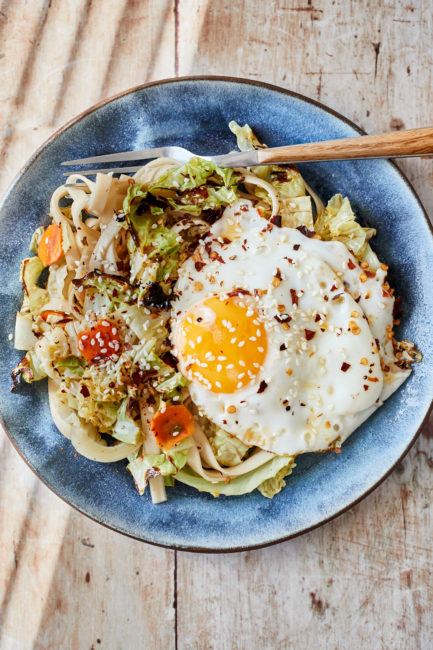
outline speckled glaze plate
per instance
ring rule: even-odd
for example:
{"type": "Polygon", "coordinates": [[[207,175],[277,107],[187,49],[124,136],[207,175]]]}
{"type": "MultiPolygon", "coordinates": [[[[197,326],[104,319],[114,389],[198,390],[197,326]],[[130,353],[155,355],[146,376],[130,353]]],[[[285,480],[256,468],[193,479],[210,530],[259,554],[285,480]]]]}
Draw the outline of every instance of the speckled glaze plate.
{"type": "Polygon", "coordinates": [[[269,85],[227,78],[189,78],[159,82],[135,88],[86,111],[60,130],[32,156],[9,191],[1,207],[0,230],[1,315],[0,406],[4,424],[15,447],[43,482],[76,509],[110,528],[146,542],[185,550],[228,551],[249,549],[275,543],[306,532],[345,511],[376,487],[409,449],[429,411],[433,394],[433,238],[427,217],[411,186],[394,164],[384,160],[303,164],[300,171],[325,201],[336,191],[348,195],[363,224],[378,228],[374,248],[390,266],[392,284],[403,298],[404,313],[397,336],[413,340],[425,356],[401,389],[347,440],[341,454],[310,454],[298,457],[297,466],[285,489],[271,501],[256,492],[246,496],[214,498],[180,484],[168,489],[168,503],[152,506],[149,494],[139,497],[123,462],[112,465],[94,463],[75,454],[71,444],[60,435],[50,418],[46,382],[20,387],[16,393],[10,394],[10,372],[22,356],[8,339],[22,296],[18,277],[20,260],[27,255],[31,233],[44,221],[52,191],[63,181],[60,161],[95,154],[173,144],[178,144],[201,154],[222,153],[234,148],[234,138],[226,126],[230,120],[250,124],[268,146],[354,136],[361,132],[355,125],[321,105],[296,94],[269,85]]]}

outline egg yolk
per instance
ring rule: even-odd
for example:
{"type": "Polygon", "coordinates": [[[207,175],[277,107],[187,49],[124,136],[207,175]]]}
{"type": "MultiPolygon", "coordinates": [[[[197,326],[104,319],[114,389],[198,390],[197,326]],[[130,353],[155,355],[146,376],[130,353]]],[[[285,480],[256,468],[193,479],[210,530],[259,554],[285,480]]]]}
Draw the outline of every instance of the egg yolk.
{"type": "Polygon", "coordinates": [[[181,359],[188,378],[215,393],[234,393],[256,380],[262,369],[267,354],[267,334],[263,323],[260,319],[258,312],[241,297],[224,295],[211,297],[194,305],[183,317],[178,329],[176,340],[177,353],[181,359]]]}

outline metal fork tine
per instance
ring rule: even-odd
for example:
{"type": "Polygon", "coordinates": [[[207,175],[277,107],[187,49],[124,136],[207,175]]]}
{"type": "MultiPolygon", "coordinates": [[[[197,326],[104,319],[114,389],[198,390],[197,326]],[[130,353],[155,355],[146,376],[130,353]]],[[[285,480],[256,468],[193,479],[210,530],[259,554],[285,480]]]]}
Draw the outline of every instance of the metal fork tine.
{"type": "Polygon", "coordinates": [[[145,160],[160,157],[164,155],[164,147],[152,148],[144,150],[121,152],[72,160],[62,162],[61,165],[80,165],[98,162],[98,163],[122,161],[145,160]]]}
{"type": "Polygon", "coordinates": [[[115,174],[126,174],[133,173],[137,171],[142,168],[142,165],[136,166],[113,168],[98,169],[86,170],[79,170],[64,172],[62,175],[67,177],[75,174],[87,176],[96,174],[101,173],[107,174],[111,172],[115,174]]]}

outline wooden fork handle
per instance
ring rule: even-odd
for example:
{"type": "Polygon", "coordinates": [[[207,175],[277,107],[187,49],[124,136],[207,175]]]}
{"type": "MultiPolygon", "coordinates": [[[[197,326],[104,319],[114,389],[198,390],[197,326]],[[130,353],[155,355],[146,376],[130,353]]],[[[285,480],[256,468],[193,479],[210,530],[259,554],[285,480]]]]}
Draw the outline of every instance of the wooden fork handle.
{"type": "Polygon", "coordinates": [[[274,162],[294,162],[373,158],[402,157],[433,155],[433,127],[428,127],[404,131],[400,131],[378,135],[369,135],[351,138],[311,143],[307,143],[278,147],[270,149],[262,149],[257,151],[259,164],[274,162]]]}

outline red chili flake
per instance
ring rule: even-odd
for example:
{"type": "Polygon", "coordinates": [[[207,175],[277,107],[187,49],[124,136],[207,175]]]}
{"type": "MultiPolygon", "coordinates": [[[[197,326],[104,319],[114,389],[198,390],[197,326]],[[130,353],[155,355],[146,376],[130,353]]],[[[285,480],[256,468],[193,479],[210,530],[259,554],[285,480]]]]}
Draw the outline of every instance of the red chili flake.
{"type": "Polygon", "coordinates": [[[345,372],[351,367],[351,365],[345,362],[343,362],[341,368],[342,371],[345,372]]]}
{"type": "Polygon", "coordinates": [[[139,369],[131,374],[131,378],[134,384],[137,386],[143,385],[147,380],[157,375],[158,371],[153,369],[145,370],[139,369]]]}
{"type": "Polygon", "coordinates": [[[284,343],[280,345],[280,351],[283,351],[287,349],[286,343],[285,345],[284,343]]]}
{"type": "Polygon", "coordinates": [[[201,261],[197,261],[196,263],[195,261],[195,268],[199,273],[206,265],[205,263],[201,261]]]}
{"type": "Polygon", "coordinates": [[[211,251],[209,254],[210,259],[212,260],[216,260],[221,263],[225,263],[224,259],[215,251],[211,251]]]}
{"type": "Polygon", "coordinates": [[[297,305],[298,305],[298,298],[297,293],[295,289],[290,289],[291,298],[292,302],[292,304],[297,305]]]}
{"type": "Polygon", "coordinates": [[[316,233],[315,232],[308,229],[305,225],[302,225],[297,227],[297,229],[305,236],[309,238],[310,238],[314,237],[316,233]]]}
{"type": "Polygon", "coordinates": [[[338,287],[334,284],[333,284],[330,290],[331,292],[337,290],[338,287]]]}
{"type": "Polygon", "coordinates": [[[305,337],[307,341],[311,340],[315,335],[316,332],[308,329],[305,329],[305,337]]]}
{"type": "Polygon", "coordinates": [[[168,350],[161,357],[162,361],[167,365],[173,368],[177,368],[178,359],[168,350]]]}
{"type": "Polygon", "coordinates": [[[315,317],[315,322],[319,322],[321,319],[322,318],[320,314],[318,312],[315,317]]]}
{"type": "Polygon", "coordinates": [[[240,295],[251,295],[250,291],[241,288],[237,288],[227,293],[227,296],[232,297],[234,297],[240,295]]]}
{"type": "Polygon", "coordinates": [[[402,298],[403,297],[399,296],[395,299],[393,310],[393,317],[394,319],[399,317],[402,313],[402,307],[401,309],[402,303],[402,298]]]}
{"type": "Polygon", "coordinates": [[[211,209],[203,210],[201,214],[201,218],[207,223],[211,225],[213,225],[216,221],[220,219],[223,213],[224,209],[224,207],[222,207],[218,209],[211,209]]]}
{"type": "Polygon", "coordinates": [[[326,302],[329,300],[329,297],[326,295],[325,294],[324,299],[326,302]]]}
{"type": "Polygon", "coordinates": [[[349,269],[352,270],[356,268],[356,265],[351,261],[353,260],[349,259],[347,264],[349,269]]]}
{"type": "Polygon", "coordinates": [[[276,272],[274,276],[275,277],[280,280],[282,279],[282,277],[280,269],[277,266],[276,272]]]}
{"type": "Polygon", "coordinates": [[[365,385],[363,385],[364,391],[367,391],[369,388],[369,386],[365,385]]]}
{"type": "Polygon", "coordinates": [[[204,198],[208,198],[208,191],[206,187],[195,187],[191,192],[192,195],[195,196],[200,196],[204,198]]]}
{"type": "Polygon", "coordinates": [[[295,244],[293,247],[293,249],[297,251],[298,249],[299,251],[300,245],[301,244],[295,244]]]}
{"type": "Polygon", "coordinates": [[[355,300],[356,303],[359,303],[361,296],[358,296],[355,300]]]}
{"type": "Polygon", "coordinates": [[[85,398],[89,397],[90,393],[87,387],[88,386],[83,385],[80,390],[80,392],[83,396],[85,398]]]}
{"type": "Polygon", "coordinates": [[[371,382],[374,382],[375,383],[379,381],[380,380],[376,377],[367,377],[367,380],[371,382]]]}
{"type": "Polygon", "coordinates": [[[271,223],[277,227],[281,227],[282,225],[282,219],[281,215],[274,215],[270,220],[271,223]]]}
{"type": "Polygon", "coordinates": [[[263,393],[267,387],[268,384],[263,380],[262,380],[259,386],[257,393],[263,393]]]}
{"type": "Polygon", "coordinates": [[[291,316],[285,313],[283,313],[279,315],[275,315],[274,318],[276,320],[280,323],[287,323],[291,321],[292,320],[291,316]]]}
{"type": "Polygon", "coordinates": [[[375,337],[375,342],[378,350],[380,350],[380,343],[378,339],[376,338],[375,337]]]}
{"type": "Polygon", "coordinates": [[[249,209],[248,205],[247,204],[243,204],[240,206],[240,210],[243,211],[248,211],[249,209]]]}
{"type": "Polygon", "coordinates": [[[369,270],[365,271],[365,272],[367,276],[367,277],[372,278],[376,276],[376,273],[371,271],[367,271],[369,270]]]}
{"type": "Polygon", "coordinates": [[[290,263],[288,264],[292,264],[294,263],[292,258],[287,257],[284,259],[288,259],[286,260],[290,263]]]}
{"type": "Polygon", "coordinates": [[[301,408],[302,407],[305,407],[307,405],[304,403],[300,403],[301,408]]]}

